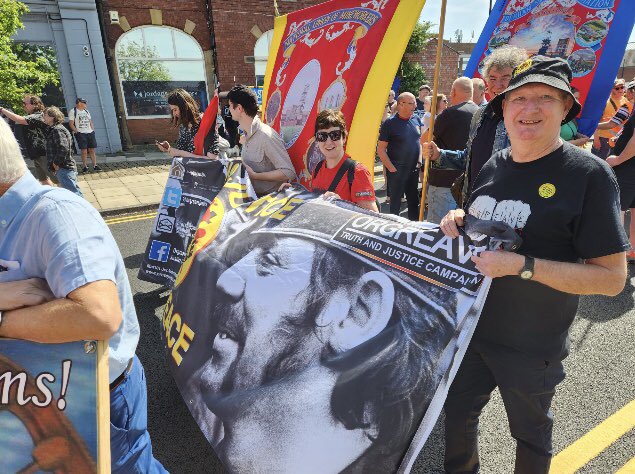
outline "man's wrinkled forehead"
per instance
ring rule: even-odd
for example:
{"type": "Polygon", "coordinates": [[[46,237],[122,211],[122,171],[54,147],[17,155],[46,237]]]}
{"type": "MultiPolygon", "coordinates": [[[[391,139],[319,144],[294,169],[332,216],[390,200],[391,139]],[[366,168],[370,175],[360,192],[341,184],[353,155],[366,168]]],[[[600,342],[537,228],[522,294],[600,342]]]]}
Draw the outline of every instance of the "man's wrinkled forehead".
{"type": "Polygon", "coordinates": [[[289,237],[266,233],[261,233],[255,232],[238,239],[233,239],[227,246],[223,255],[223,259],[226,265],[230,266],[235,264],[241,259],[250,253],[255,252],[259,255],[269,253],[276,253],[281,254],[296,247],[300,247],[305,251],[307,255],[313,255],[315,248],[315,244],[308,240],[295,237],[289,237]]]}
{"type": "Polygon", "coordinates": [[[501,69],[495,66],[492,66],[489,71],[487,75],[487,77],[507,77],[511,78],[513,73],[513,69],[511,68],[503,68],[501,69]]]}

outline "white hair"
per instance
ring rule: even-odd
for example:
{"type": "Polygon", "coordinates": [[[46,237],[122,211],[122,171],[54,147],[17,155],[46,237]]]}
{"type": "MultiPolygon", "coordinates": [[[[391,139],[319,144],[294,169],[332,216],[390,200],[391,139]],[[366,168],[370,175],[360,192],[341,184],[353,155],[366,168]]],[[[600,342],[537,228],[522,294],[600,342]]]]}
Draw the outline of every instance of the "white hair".
{"type": "Polygon", "coordinates": [[[0,119],[0,184],[11,184],[19,179],[28,171],[27,166],[23,158],[17,141],[5,120],[0,119]]]}

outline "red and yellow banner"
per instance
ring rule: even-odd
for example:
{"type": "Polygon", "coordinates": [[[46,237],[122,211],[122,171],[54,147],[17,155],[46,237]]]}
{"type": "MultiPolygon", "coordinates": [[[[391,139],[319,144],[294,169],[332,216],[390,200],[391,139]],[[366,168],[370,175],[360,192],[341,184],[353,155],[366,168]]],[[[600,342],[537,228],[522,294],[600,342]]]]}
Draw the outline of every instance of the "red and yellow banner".
{"type": "Polygon", "coordinates": [[[263,96],[263,120],[280,133],[302,184],[307,183],[316,164],[323,159],[314,139],[314,122],[318,111],[329,108],[342,110],[350,132],[345,149],[351,157],[373,170],[376,142],[383,111],[392,82],[425,0],[333,0],[309,8],[276,18],[271,52],[266,73],[263,96]]]}

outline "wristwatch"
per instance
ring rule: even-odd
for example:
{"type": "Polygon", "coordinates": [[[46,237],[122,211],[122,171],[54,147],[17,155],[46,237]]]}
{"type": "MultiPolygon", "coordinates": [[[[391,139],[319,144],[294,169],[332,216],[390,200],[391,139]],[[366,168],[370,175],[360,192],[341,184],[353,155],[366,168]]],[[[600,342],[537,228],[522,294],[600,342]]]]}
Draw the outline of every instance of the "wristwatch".
{"type": "Polygon", "coordinates": [[[529,280],[533,278],[534,272],[534,265],[535,261],[533,257],[525,256],[525,261],[523,266],[518,274],[522,280],[529,280]]]}

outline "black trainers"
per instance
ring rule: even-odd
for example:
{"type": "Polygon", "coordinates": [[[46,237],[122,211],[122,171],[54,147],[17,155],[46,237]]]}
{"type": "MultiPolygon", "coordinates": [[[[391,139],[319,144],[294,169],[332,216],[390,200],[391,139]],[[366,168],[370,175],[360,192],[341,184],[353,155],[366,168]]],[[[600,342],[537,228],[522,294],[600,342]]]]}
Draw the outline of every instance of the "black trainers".
{"type": "Polygon", "coordinates": [[[88,171],[88,167],[86,166],[85,165],[82,169],[82,173],[87,173],[88,171]]]}
{"type": "Polygon", "coordinates": [[[93,171],[102,171],[101,167],[99,165],[95,165],[93,168],[93,171]]]}

